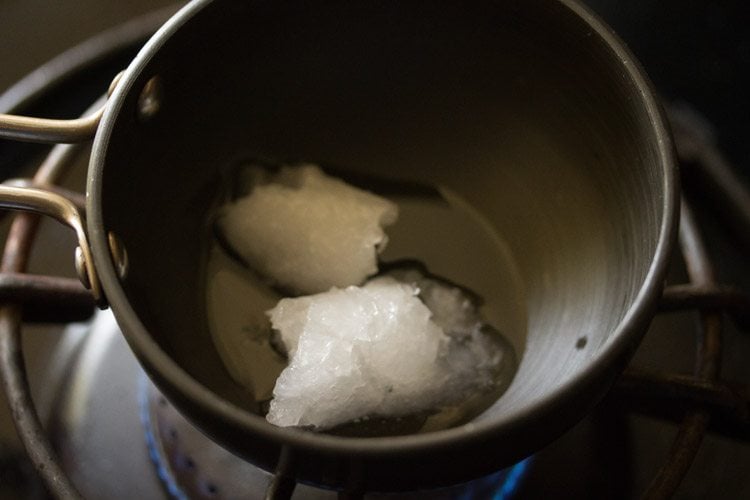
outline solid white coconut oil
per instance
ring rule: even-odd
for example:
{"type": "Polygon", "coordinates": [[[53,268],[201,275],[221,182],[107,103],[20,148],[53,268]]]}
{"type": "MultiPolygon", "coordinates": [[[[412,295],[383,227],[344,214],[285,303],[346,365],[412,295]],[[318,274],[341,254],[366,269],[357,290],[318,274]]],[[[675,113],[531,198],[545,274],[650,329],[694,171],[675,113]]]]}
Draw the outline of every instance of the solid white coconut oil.
{"type": "MultiPolygon", "coordinates": [[[[518,272],[507,246],[488,221],[464,199],[444,188],[428,189],[418,195],[412,190],[389,189],[387,193],[379,193],[366,185],[359,185],[395,202],[399,208],[398,222],[387,228],[388,243],[380,258],[383,263],[413,258],[423,263],[432,274],[448,280],[476,293],[482,300],[480,311],[485,321],[503,335],[497,340],[508,352],[508,359],[520,361],[525,343],[526,327],[525,299],[518,272]]],[[[218,240],[211,243],[208,255],[206,286],[206,309],[210,332],[217,350],[233,378],[250,392],[257,403],[260,414],[266,412],[277,377],[286,365],[286,359],[273,347],[270,322],[266,314],[283,296],[225,250],[218,240]]],[[[501,370],[494,389],[471,395],[460,405],[397,418],[366,418],[334,428],[331,432],[347,435],[387,435],[433,431],[467,422],[495,402],[510,384],[517,365],[514,361],[507,369],[501,370]]]]}

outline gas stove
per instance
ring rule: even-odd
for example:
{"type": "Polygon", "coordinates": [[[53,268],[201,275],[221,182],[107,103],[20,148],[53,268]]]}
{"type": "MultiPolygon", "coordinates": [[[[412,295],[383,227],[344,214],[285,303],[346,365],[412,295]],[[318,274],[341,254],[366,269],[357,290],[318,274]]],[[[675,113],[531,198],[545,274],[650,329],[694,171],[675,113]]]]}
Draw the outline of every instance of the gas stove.
{"type": "MultiPolygon", "coordinates": [[[[738,3],[666,2],[592,0],[587,3],[609,21],[644,64],[660,92],[672,123],[682,163],[685,206],[682,236],[684,253],[675,253],[662,308],[624,377],[602,404],[565,435],[521,464],[470,484],[435,492],[415,493],[408,498],[626,498],[673,492],[678,498],[748,497],[750,488],[745,472],[750,464],[750,366],[745,361],[750,348],[747,297],[739,291],[750,289],[750,269],[747,259],[750,212],[746,192],[736,187],[750,180],[750,154],[742,133],[750,128],[749,78],[750,44],[741,34],[746,24],[738,3]],[[694,375],[697,345],[703,358],[718,355],[708,364],[721,371],[720,384],[694,375]],[[746,212],[730,210],[744,204],[746,212]],[[720,308],[730,315],[715,314],[720,308]]],[[[107,311],[88,318],[93,308],[85,296],[78,296],[72,306],[56,310],[45,307],[27,308],[22,339],[35,405],[64,472],[86,498],[263,498],[269,486],[279,499],[285,497],[284,485],[210,442],[168,403],[143,373],[107,311]]],[[[103,29],[157,4],[137,1],[128,8],[99,3],[107,15],[94,22],[80,12],[62,12],[72,20],[50,19],[46,22],[70,25],[88,19],[87,30],[104,33],[68,51],[18,83],[0,97],[0,113],[12,109],[39,116],[74,116],[90,105],[169,12],[160,12],[108,30],[103,29]]],[[[44,498],[47,494],[16,439],[8,416],[3,415],[0,448],[0,497],[44,498]]],[[[29,259],[31,272],[72,278],[73,238],[53,223],[43,222],[29,259]]],[[[0,168],[5,178],[30,175],[47,152],[45,147],[2,142],[0,146],[0,168]]],[[[32,15],[33,6],[13,6],[0,6],[0,27],[13,24],[18,46],[39,42],[20,26],[32,15]]],[[[63,187],[81,192],[86,174],[86,149],[75,153],[63,187]]],[[[334,493],[297,485],[292,498],[336,498],[334,493]]],[[[36,64],[29,56],[0,88],[6,87],[36,64]]],[[[63,48],[50,38],[36,57],[41,61],[63,48]]],[[[6,300],[26,288],[5,280],[6,300]]],[[[59,33],[57,39],[72,45],[73,35],[59,33]]]]}

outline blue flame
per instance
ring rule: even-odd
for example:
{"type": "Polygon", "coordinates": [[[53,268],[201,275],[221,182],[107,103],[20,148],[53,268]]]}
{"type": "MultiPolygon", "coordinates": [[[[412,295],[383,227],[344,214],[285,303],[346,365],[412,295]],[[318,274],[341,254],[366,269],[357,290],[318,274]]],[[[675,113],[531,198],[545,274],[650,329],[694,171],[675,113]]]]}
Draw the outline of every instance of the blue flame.
{"type": "Polygon", "coordinates": [[[180,500],[188,500],[188,496],[182,490],[164,462],[164,459],[157,448],[155,430],[149,410],[148,391],[149,393],[149,380],[145,374],[141,372],[139,388],[140,417],[145,431],[146,442],[149,455],[156,468],[158,476],[171,497],[180,500]]]}
{"type": "Polygon", "coordinates": [[[488,476],[482,479],[478,479],[464,486],[468,487],[461,494],[456,497],[456,500],[475,500],[478,498],[485,498],[493,500],[510,500],[515,496],[532,462],[532,457],[528,457],[515,465],[488,476]]]}
{"type": "Polygon", "coordinates": [[[500,489],[496,493],[493,497],[493,500],[508,500],[516,493],[521,482],[527,471],[532,460],[531,456],[518,463],[509,470],[500,489]]]}

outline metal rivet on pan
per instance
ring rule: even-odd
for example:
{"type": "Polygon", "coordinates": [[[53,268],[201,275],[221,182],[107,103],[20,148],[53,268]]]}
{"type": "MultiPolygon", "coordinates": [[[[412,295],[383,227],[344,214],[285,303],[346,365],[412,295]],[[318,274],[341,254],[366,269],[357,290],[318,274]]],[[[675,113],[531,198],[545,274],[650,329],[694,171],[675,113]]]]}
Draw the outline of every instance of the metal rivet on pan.
{"type": "Polygon", "coordinates": [[[144,122],[149,120],[155,116],[159,111],[161,106],[163,95],[163,87],[160,77],[154,76],[147,81],[140,93],[137,104],[137,111],[139,119],[144,122]]]}
{"type": "Polygon", "coordinates": [[[116,88],[124,73],[124,71],[121,71],[114,77],[108,89],[108,95],[110,98],[116,88]]]}
{"type": "Polygon", "coordinates": [[[129,261],[127,252],[122,242],[111,230],[108,234],[108,242],[111,256],[117,272],[120,279],[125,279],[127,275],[129,266],[129,261]]]}

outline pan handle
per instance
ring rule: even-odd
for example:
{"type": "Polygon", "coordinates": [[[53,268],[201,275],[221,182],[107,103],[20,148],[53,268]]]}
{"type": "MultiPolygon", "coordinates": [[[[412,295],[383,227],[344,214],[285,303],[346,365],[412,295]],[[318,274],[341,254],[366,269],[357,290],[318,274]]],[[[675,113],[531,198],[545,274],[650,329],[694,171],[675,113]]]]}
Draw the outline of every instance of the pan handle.
{"type": "Polygon", "coordinates": [[[36,118],[23,116],[0,114],[0,138],[21,141],[53,144],[58,143],[74,143],[86,141],[94,137],[104,110],[104,106],[90,115],[82,118],[67,120],[36,118]]]}
{"type": "Polygon", "coordinates": [[[106,308],[106,303],[98,276],[94,265],[90,248],[84,226],[84,217],[75,204],[63,196],[54,192],[34,187],[20,187],[14,180],[14,185],[0,184],[0,208],[23,211],[28,211],[49,216],[70,227],[75,231],[78,243],[75,254],[75,265],[78,276],[85,287],[91,291],[95,301],[100,308],[106,308]]]}
{"type": "MultiPolygon", "coordinates": [[[[60,143],[76,143],[93,139],[105,109],[106,104],[89,115],[81,118],[66,120],[38,118],[4,114],[0,114],[0,138],[21,141],[53,144],[60,143]]],[[[110,96],[122,76],[121,71],[112,81],[109,87],[108,93],[110,96]]]]}

